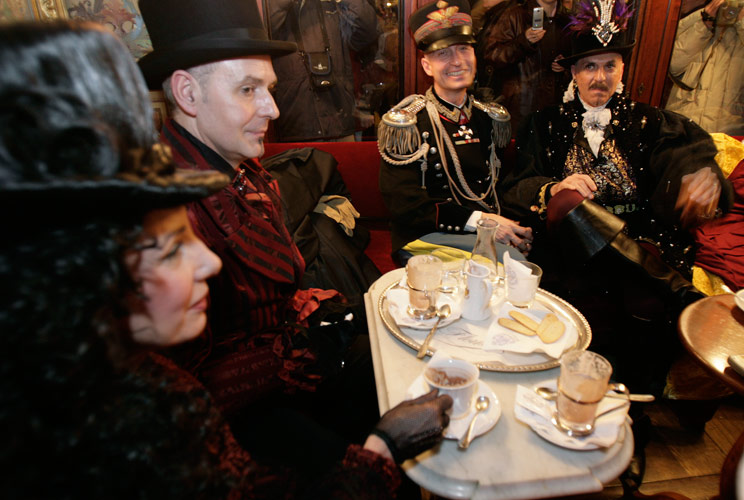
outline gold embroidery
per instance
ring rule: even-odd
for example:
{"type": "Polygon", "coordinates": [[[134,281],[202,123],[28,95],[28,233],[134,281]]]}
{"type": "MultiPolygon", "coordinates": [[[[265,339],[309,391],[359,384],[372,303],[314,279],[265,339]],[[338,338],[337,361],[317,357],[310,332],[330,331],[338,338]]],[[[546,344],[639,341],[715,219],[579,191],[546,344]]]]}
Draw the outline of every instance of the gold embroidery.
{"type": "Polygon", "coordinates": [[[434,104],[438,113],[442,116],[455,123],[459,123],[460,121],[461,114],[464,114],[468,121],[470,121],[472,114],[473,99],[469,96],[466,99],[466,103],[460,108],[449,109],[440,102],[434,95],[431,86],[426,93],[428,100],[434,104]]]}
{"type": "Polygon", "coordinates": [[[633,203],[638,200],[637,183],[628,164],[626,159],[617,148],[614,138],[608,138],[601,144],[597,158],[590,151],[575,144],[569,149],[564,168],[564,178],[574,174],[585,174],[591,176],[598,188],[594,200],[601,204],[623,202],[633,203]]]}

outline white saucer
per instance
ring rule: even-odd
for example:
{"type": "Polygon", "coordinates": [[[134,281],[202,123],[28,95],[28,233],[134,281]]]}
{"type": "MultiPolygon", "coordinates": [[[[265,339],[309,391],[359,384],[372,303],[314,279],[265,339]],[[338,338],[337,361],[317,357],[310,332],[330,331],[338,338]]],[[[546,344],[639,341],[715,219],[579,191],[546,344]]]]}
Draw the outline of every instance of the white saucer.
{"type": "MultiPolygon", "coordinates": [[[[557,428],[551,420],[555,410],[555,402],[546,400],[535,393],[534,388],[518,386],[515,401],[515,417],[526,424],[542,438],[556,445],[573,450],[586,451],[609,447],[624,435],[624,423],[627,417],[627,406],[624,410],[619,407],[627,404],[626,400],[606,397],[600,402],[598,410],[599,412],[612,407],[618,407],[616,411],[611,412],[599,417],[596,422],[595,432],[585,437],[573,437],[569,436],[557,428]]],[[[539,384],[555,389],[555,381],[539,384]]]]}
{"type": "MultiPolygon", "coordinates": [[[[429,330],[433,327],[437,320],[436,316],[430,319],[424,320],[419,320],[415,319],[408,314],[407,309],[409,302],[407,289],[397,288],[391,288],[386,295],[389,312],[398,326],[416,329],[429,330]]],[[[439,328],[445,327],[460,318],[462,309],[459,302],[449,295],[439,293],[437,299],[437,307],[447,304],[451,307],[451,314],[440,322],[439,328]]]]}
{"type": "MultiPolygon", "coordinates": [[[[590,436],[585,438],[571,437],[568,436],[556,428],[551,422],[543,421],[544,422],[530,424],[530,427],[542,438],[556,445],[573,450],[584,451],[589,451],[601,448],[598,444],[586,441],[590,436]]],[[[624,434],[624,429],[622,426],[618,435],[618,439],[622,438],[624,434]]]]}
{"type": "MultiPolygon", "coordinates": [[[[482,395],[489,397],[490,405],[487,411],[478,415],[473,432],[473,437],[479,436],[489,431],[498,421],[501,415],[501,406],[497,396],[483,381],[478,380],[477,392],[474,399],[482,395]]],[[[462,438],[466,432],[472,418],[476,412],[474,406],[470,412],[463,416],[456,419],[451,419],[449,426],[445,429],[444,438],[458,440],[462,438]]],[[[426,383],[422,374],[413,381],[406,394],[406,399],[413,399],[429,392],[430,388],[426,383]]]]}

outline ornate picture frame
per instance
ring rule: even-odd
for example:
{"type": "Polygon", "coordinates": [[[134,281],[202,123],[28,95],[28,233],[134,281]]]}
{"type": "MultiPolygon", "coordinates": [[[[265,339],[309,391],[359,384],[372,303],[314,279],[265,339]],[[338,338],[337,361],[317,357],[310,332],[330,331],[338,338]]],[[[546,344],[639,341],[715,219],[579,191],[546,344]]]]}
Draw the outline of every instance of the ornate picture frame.
{"type": "MultiPolygon", "coordinates": [[[[152,46],[138,7],[138,0],[0,0],[0,23],[4,23],[23,20],[32,21],[32,20],[47,21],[58,19],[80,19],[96,22],[107,27],[125,43],[135,59],[138,59],[151,50],[152,46]]],[[[169,115],[162,91],[150,92],[155,122],[158,129],[169,115]]]]}

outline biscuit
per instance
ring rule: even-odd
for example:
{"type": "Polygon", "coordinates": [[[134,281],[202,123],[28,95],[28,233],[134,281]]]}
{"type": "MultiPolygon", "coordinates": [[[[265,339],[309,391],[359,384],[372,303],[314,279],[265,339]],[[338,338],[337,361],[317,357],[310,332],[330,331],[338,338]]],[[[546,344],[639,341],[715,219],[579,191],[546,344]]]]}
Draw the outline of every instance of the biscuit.
{"type": "Polygon", "coordinates": [[[498,318],[498,324],[506,328],[511,330],[528,336],[532,336],[537,335],[535,331],[528,328],[521,323],[512,319],[506,318],[498,318]]]}
{"type": "Polygon", "coordinates": [[[528,316],[518,311],[511,310],[513,311],[509,311],[509,315],[515,320],[534,332],[538,330],[539,323],[528,316]]]}
{"type": "Polygon", "coordinates": [[[536,333],[544,343],[552,343],[558,340],[563,334],[565,330],[565,325],[554,314],[549,313],[541,322],[538,326],[536,333]]]}

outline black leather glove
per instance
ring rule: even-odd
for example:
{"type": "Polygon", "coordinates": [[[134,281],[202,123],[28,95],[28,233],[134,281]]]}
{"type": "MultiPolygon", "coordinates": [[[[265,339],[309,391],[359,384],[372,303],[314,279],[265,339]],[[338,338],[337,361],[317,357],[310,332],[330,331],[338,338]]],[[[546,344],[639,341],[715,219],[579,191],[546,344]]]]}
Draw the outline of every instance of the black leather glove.
{"type": "Polygon", "coordinates": [[[384,414],[372,433],[381,438],[387,445],[396,463],[400,463],[409,458],[413,457],[439,443],[443,438],[443,430],[449,425],[449,417],[445,411],[453,405],[452,398],[448,395],[437,396],[437,389],[430,392],[413,400],[404,401],[384,414]]]}

